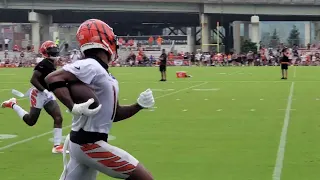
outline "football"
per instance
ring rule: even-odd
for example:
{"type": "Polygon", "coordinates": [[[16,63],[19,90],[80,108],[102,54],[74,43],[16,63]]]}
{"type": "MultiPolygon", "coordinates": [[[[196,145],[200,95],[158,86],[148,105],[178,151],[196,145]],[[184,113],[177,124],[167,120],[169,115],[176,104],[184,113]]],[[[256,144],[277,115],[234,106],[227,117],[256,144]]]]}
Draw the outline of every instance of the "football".
{"type": "Polygon", "coordinates": [[[72,84],[68,86],[72,100],[77,104],[86,102],[91,98],[95,99],[94,100],[94,103],[89,106],[89,109],[93,109],[99,106],[99,101],[93,89],[92,89],[87,85],[81,82],[77,82],[77,83],[72,84]]]}

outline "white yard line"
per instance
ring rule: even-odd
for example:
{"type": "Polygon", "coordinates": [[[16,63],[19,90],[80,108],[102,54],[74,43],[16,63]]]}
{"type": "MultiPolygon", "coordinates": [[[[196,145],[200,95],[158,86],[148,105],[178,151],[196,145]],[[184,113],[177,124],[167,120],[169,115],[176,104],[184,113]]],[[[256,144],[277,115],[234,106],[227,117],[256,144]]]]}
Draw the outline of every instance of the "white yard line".
{"type": "Polygon", "coordinates": [[[221,89],[216,88],[212,88],[210,89],[192,89],[195,91],[217,91],[221,89]]]}
{"type": "MultiPolygon", "coordinates": [[[[5,146],[1,147],[0,146],[0,151],[7,149],[14,146],[28,142],[34,139],[35,139],[45,136],[49,134],[53,134],[53,131],[50,131],[39,135],[33,136],[29,138],[19,141],[15,142],[5,146]]],[[[70,127],[72,126],[70,125],[68,126],[67,126],[61,129],[71,128],[70,127]]]]}
{"type": "MultiPolygon", "coordinates": [[[[2,147],[0,147],[0,151],[2,151],[6,149],[10,148],[14,146],[28,142],[35,139],[40,138],[49,134],[52,134],[53,132],[54,131],[50,131],[39,135],[33,136],[29,138],[19,141],[12,143],[2,147]]],[[[196,85],[192,86],[172,92],[172,93],[165,94],[161,96],[156,97],[155,99],[163,98],[164,97],[179,93],[180,92],[194,88],[208,83],[209,82],[203,82],[202,80],[203,83],[196,85]]],[[[69,128],[72,126],[70,125],[63,128],[64,129],[69,128]]]]}
{"type": "Polygon", "coordinates": [[[282,171],[283,163],[285,152],[286,141],[288,128],[290,120],[290,114],[291,110],[292,100],[294,89],[294,82],[292,82],[291,85],[286,108],[283,126],[280,138],[280,141],[277,154],[276,162],[272,178],[274,180],[280,180],[282,171]]]}
{"type": "Polygon", "coordinates": [[[192,86],[182,89],[181,89],[177,91],[173,91],[175,92],[165,94],[161,96],[156,97],[155,99],[157,99],[171,95],[176,94],[180,92],[194,88],[200,86],[207,84],[209,82],[203,82],[203,83],[196,85],[192,86]]]}
{"type": "Polygon", "coordinates": [[[296,78],[296,65],[294,68],[293,78],[296,78]]]}
{"type": "Polygon", "coordinates": [[[7,91],[11,91],[13,89],[0,89],[0,92],[7,91]]]}
{"type": "Polygon", "coordinates": [[[232,73],[229,73],[229,75],[238,74],[236,73],[241,73],[243,71],[236,71],[232,73]]]}

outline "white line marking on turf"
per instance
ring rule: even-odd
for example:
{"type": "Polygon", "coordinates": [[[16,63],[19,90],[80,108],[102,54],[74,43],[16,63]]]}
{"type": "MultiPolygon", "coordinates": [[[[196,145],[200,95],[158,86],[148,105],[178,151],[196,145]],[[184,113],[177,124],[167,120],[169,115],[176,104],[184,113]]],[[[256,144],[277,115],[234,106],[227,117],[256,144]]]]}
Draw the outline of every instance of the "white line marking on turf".
{"type": "Polygon", "coordinates": [[[296,65],[294,68],[293,78],[296,78],[296,65]]]}
{"type": "Polygon", "coordinates": [[[254,112],[255,111],[257,110],[255,109],[250,109],[250,111],[254,112]]]}
{"type": "MultiPolygon", "coordinates": [[[[288,109],[279,109],[277,110],[285,111],[288,109]]],[[[290,111],[296,111],[296,109],[290,109],[290,111]]]]}
{"type": "Polygon", "coordinates": [[[13,89],[0,89],[0,92],[5,91],[11,91],[13,89]]]}
{"type": "MultiPolygon", "coordinates": [[[[0,151],[4,150],[17,145],[22,144],[24,143],[32,140],[35,139],[45,136],[49,134],[52,134],[53,132],[54,131],[51,131],[38,135],[32,137],[19,141],[13,143],[2,147],[0,147],[0,151]]],[[[67,126],[61,129],[71,128],[70,127],[72,126],[70,125],[68,126],[67,126]]]]}
{"type": "Polygon", "coordinates": [[[221,109],[216,110],[219,112],[223,110],[221,109]]]}
{"type": "Polygon", "coordinates": [[[204,99],[206,101],[209,99],[204,99]]]}
{"type": "Polygon", "coordinates": [[[181,99],[176,99],[178,101],[181,99]]]}
{"type": "Polygon", "coordinates": [[[212,88],[210,89],[192,89],[195,91],[217,91],[221,89],[216,88],[212,88]]]}
{"type": "Polygon", "coordinates": [[[262,101],[265,99],[260,99],[262,101]]]}
{"type": "Polygon", "coordinates": [[[174,91],[174,89],[150,89],[153,91],[174,91]]]}
{"type": "Polygon", "coordinates": [[[232,101],[236,100],[237,99],[232,99],[232,101]]]}
{"type": "MultiPolygon", "coordinates": [[[[7,149],[14,146],[28,142],[34,139],[40,138],[49,134],[52,134],[53,132],[54,131],[51,131],[38,135],[19,141],[15,142],[5,146],[1,147],[0,146],[0,151],[7,149]]],[[[154,98],[157,99],[168,96],[179,93],[180,92],[197,87],[208,83],[209,82],[203,82],[202,80],[203,83],[197,85],[191,86],[187,88],[181,89],[177,91],[171,93],[165,94],[161,96],[154,98]]],[[[67,126],[62,128],[62,129],[66,129],[71,127],[71,125],[67,126]]]]}
{"type": "Polygon", "coordinates": [[[207,84],[209,82],[203,82],[203,83],[196,85],[192,86],[182,89],[181,89],[177,91],[173,91],[175,92],[165,94],[161,96],[156,97],[155,99],[157,99],[171,95],[176,94],[180,92],[194,88],[200,86],[207,84]]]}
{"type": "Polygon", "coordinates": [[[277,154],[276,163],[274,168],[273,177],[272,179],[275,180],[280,180],[282,171],[284,157],[285,153],[286,139],[288,128],[290,120],[290,115],[292,103],[292,99],[294,90],[294,82],[292,82],[291,85],[289,94],[288,99],[285,115],[284,120],[283,126],[280,138],[280,141],[277,154]]]}
{"type": "Polygon", "coordinates": [[[241,72],[242,71],[235,71],[237,72],[229,73],[229,75],[237,74],[241,72]]]}
{"type": "Polygon", "coordinates": [[[185,109],[182,111],[185,112],[189,110],[185,109]]]}

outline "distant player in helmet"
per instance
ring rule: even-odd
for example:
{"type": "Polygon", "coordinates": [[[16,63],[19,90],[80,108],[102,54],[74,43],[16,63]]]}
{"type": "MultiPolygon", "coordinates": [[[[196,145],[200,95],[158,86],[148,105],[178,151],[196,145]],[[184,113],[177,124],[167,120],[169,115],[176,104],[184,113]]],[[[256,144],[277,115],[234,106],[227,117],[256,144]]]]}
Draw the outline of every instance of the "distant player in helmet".
{"type": "Polygon", "coordinates": [[[53,93],[49,92],[47,85],[44,80],[47,75],[56,70],[55,62],[58,58],[59,54],[59,50],[55,43],[51,41],[47,41],[42,44],[40,48],[40,52],[44,58],[34,69],[32,77],[30,81],[33,86],[26,94],[28,94],[30,101],[30,111],[28,112],[18,105],[16,98],[12,98],[6,101],[1,104],[2,108],[11,108],[16,111],[19,116],[24,122],[30,126],[35,125],[39,117],[42,108],[53,118],[54,122],[54,146],[52,149],[52,153],[63,153],[63,146],[61,145],[62,135],[62,121],[63,121],[59,106],[53,93]]]}
{"type": "Polygon", "coordinates": [[[52,73],[47,76],[46,81],[52,89],[57,98],[74,114],[70,136],[70,143],[67,138],[65,145],[69,143],[70,159],[61,176],[60,180],[95,180],[99,171],[113,178],[132,180],[154,180],[151,175],[136,158],[127,152],[108,143],[108,136],[113,122],[117,122],[131,117],[144,108],[151,108],[154,104],[154,100],[151,89],[149,89],[141,93],[136,103],[128,106],[120,106],[118,102],[118,96],[119,90],[118,81],[109,73],[108,64],[115,59],[117,52],[117,40],[112,28],[102,21],[95,19],[90,19],[81,24],[77,32],[76,36],[81,48],[80,48],[85,57],[83,60],[66,65],[61,69],[52,73]],[[88,85],[94,90],[101,105],[101,110],[94,114],[87,114],[89,108],[76,106],[70,96],[69,88],[63,87],[62,82],[69,82],[72,81],[80,81],[88,85]],[[78,114],[86,114],[88,116],[78,114]]]}

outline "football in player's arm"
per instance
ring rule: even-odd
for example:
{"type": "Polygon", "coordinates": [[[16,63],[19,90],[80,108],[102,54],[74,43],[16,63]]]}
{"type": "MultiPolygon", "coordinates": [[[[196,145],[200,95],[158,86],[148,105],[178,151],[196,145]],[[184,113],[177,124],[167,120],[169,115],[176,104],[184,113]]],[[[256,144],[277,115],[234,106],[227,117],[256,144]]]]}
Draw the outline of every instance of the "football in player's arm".
{"type": "MultiPolygon", "coordinates": [[[[90,116],[95,114],[101,109],[101,105],[94,109],[89,109],[89,105],[94,102],[89,103],[75,104],[72,99],[69,91],[67,82],[80,82],[80,80],[73,74],[69,72],[62,69],[60,69],[48,75],[45,79],[50,88],[54,93],[59,100],[74,114],[79,115],[85,115],[90,116]]],[[[114,120],[116,122],[127,119],[131,117],[141,110],[145,108],[149,108],[154,105],[154,101],[151,89],[149,89],[140,94],[139,98],[137,99],[137,103],[130,105],[120,106],[118,102],[117,103],[116,114],[114,120]]]]}

